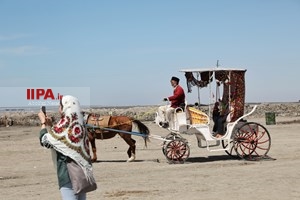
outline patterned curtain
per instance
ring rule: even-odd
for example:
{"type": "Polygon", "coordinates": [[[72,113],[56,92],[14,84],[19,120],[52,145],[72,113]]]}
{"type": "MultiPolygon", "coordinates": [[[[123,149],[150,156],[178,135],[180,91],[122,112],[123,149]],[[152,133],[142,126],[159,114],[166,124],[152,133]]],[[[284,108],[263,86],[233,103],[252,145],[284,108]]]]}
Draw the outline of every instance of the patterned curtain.
{"type": "Polygon", "coordinates": [[[231,105],[232,105],[234,110],[233,113],[231,120],[231,121],[235,121],[236,120],[243,115],[244,115],[244,111],[245,95],[245,71],[232,71],[231,74],[230,81],[228,84],[230,88],[231,98],[231,105]]]}

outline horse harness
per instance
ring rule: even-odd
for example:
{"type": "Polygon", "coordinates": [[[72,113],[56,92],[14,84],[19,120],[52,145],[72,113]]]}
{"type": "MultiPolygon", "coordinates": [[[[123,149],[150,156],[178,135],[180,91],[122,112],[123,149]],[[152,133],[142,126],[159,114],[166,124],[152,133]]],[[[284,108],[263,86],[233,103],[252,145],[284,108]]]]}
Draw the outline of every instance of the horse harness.
{"type": "Polygon", "coordinates": [[[93,127],[94,125],[95,127],[89,128],[86,129],[95,136],[96,134],[100,134],[102,140],[103,138],[104,140],[103,134],[104,134],[110,131],[104,130],[101,128],[109,127],[109,124],[111,116],[101,116],[98,114],[93,113],[89,115],[86,121],[86,123],[89,123],[89,119],[91,124],[92,123],[93,127]],[[97,127],[100,127],[98,128],[94,128],[97,127]]]}

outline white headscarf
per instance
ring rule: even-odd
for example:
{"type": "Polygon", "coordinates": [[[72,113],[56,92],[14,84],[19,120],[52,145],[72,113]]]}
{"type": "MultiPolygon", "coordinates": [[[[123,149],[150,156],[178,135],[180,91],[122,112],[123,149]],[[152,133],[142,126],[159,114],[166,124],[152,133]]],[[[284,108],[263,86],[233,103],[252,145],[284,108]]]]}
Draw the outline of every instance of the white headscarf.
{"type": "Polygon", "coordinates": [[[84,127],[83,116],[80,108],[80,104],[77,98],[69,95],[62,97],[62,106],[63,106],[61,119],[58,122],[58,123],[51,128],[48,133],[45,134],[42,139],[42,143],[46,144],[47,143],[51,145],[55,151],[59,152],[66,156],[70,157],[72,159],[82,167],[88,175],[88,171],[92,171],[92,166],[90,161],[89,148],[89,141],[84,127]]]}

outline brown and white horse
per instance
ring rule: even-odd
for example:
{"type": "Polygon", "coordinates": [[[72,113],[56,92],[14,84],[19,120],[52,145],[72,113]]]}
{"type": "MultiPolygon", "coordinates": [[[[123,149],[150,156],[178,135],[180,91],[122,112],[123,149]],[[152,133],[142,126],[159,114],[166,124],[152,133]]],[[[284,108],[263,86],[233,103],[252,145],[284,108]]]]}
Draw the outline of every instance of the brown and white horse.
{"type": "Polygon", "coordinates": [[[119,130],[127,132],[132,132],[133,124],[135,124],[142,135],[145,135],[144,140],[145,138],[145,146],[147,146],[147,142],[149,133],[148,127],[140,121],[126,116],[101,116],[97,114],[92,113],[90,114],[84,113],[86,121],[87,126],[86,130],[87,130],[90,143],[91,143],[93,155],[92,158],[92,162],[97,161],[97,155],[96,148],[95,139],[101,139],[101,140],[113,138],[117,133],[121,136],[129,146],[127,153],[129,158],[126,162],[130,162],[135,160],[136,141],[131,138],[131,134],[123,133],[117,131],[119,130]],[[108,131],[102,128],[114,129],[112,131],[110,130],[108,131]]]}

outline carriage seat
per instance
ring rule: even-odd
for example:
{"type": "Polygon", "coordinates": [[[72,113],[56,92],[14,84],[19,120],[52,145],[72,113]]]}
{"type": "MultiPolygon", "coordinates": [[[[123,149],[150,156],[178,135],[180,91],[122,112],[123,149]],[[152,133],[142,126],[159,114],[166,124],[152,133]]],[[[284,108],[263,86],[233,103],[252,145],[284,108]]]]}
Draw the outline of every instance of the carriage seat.
{"type": "Polygon", "coordinates": [[[186,103],[181,103],[179,106],[180,109],[181,107],[182,111],[186,111],[186,107],[187,103],[185,102],[186,103]]]}
{"type": "Polygon", "coordinates": [[[190,125],[199,124],[203,124],[208,125],[210,122],[209,116],[205,113],[200,110],[193,107],[188,106],[188,105],[185,101],[184,108],[179,107],[175,109],[174,116],[174,124],[173,128],[176,130],[178,130],[181,132],[184,132],[179,130],[184,130],[190,125]]]}
{"type": "Polygon", "coordinates": [[[210,120],[208,115],[202,111],[197,109],[193,107],[189,107],[187,108],[188,112],[188,113],[190,117],[189,120],[190,118],[190,123],[193,124],[207,124],[205,125],[209,124],[210,120]]]}
{"type": "Polygon", "coordinates": [[[176,107],[173,117],[171,124],[170,122],[171,128],[172,129],[178,131],[180,127],[181,126],[185,126],[187,123],[187,116],[185,111],[186,110],[180,107],[178,107],[177,109],[176,107]]]}

